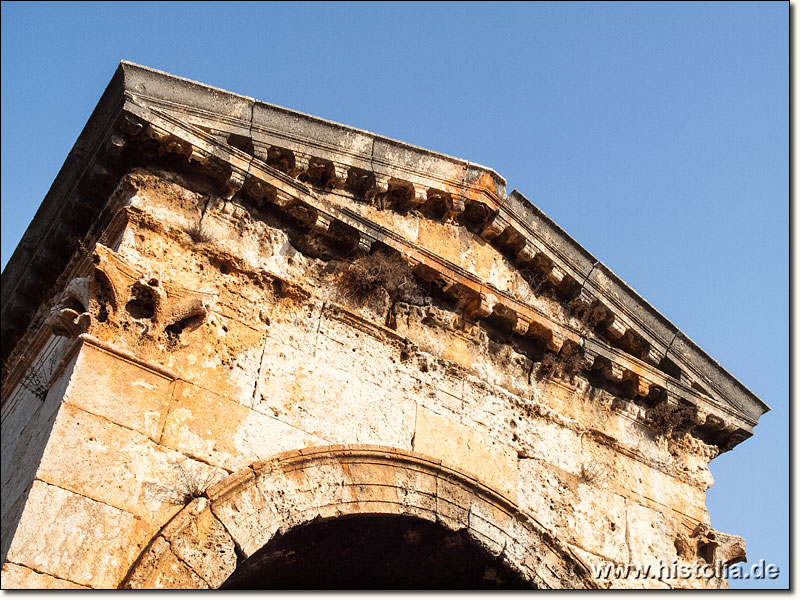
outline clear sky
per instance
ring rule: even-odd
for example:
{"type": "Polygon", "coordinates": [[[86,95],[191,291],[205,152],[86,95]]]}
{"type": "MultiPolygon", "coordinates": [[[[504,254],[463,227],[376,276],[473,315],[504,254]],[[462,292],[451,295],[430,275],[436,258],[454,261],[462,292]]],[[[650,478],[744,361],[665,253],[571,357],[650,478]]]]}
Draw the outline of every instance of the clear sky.
{"type": "Polygon", "coordinates": [[[707,495],[713,528],[746,537],[749,560],[777,564],[783,576],[775,581],[730,582],[732,587],[788,586],[788,442],[789,162],[788,4],[783,2],[625,3],[270,4],[266,3],[2,3],[2,263],[4,267],[121,58],[490,166],[571,234],[770,406],[752,438],[711,463],[716,482],[707,495]]]}

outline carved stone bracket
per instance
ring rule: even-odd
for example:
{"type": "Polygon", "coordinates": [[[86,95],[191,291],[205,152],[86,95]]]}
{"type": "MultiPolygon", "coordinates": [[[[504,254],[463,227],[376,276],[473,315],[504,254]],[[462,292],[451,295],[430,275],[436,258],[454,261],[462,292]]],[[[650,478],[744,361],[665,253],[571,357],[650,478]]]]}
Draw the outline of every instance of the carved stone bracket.
{"type": "Polygon", "coordinates": [[[91,274],[73,279],[60,296],[45,323],[52,331],[54,335],[74,338],[85,332],[94,324],[132,320],[145,325],[147,331],[156,333],[179,332],[188,326],[197,327],[207,318],[213,294],[188,290],[164,282],[155,274],[141,272],[108,248],[98,244],[93,252],[93,266],[91,274]]]}
{"type": "Polygon", "coordinates": [[[675,546],[679,556],[686,561],[700,559],[709,564],[719,561],[723,568],[747,560],[745,550],[745,540],[741,537],[716,531],[706,524],[700,522],[689,536],[680,533],[675,540],[675,546]]]}
{"type": "Polygon", "coordinates": [[[90,277],[80,277],[74,279],[69,283],[46,319],[45,323],[52,331],[54,335],[63,337],[74,338],[87,330],[91,322],[89,285],[90,277]]]}

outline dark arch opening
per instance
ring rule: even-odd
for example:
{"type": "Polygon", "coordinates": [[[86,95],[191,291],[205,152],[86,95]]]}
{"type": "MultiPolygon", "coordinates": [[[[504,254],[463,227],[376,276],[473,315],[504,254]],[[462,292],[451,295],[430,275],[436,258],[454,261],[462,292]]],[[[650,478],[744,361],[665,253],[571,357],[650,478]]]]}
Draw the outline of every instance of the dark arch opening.
{"type": "Polygon", "coordinates": [[[294,528],[284,534],[275,536],[269,543],[238,566],[221,588],[230,589],[532,589],[532,585],[509,567],[502,559],[492,556],[464,530],[452,531],[439,524],[408,516],[382,515],[351,515],[328,520],[317,520],[294,528]]]}

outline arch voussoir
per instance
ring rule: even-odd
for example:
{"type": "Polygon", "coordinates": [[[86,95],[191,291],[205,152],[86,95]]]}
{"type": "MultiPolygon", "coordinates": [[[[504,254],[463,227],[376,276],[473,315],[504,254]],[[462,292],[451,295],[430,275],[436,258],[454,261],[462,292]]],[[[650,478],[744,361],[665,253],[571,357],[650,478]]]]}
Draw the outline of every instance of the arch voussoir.
{"type": "Polygon", "coordinates": [[[195,499],[170,521],[149,544],[124,581],[122,587],[219,587],[237,568],[237,550],[240,560],[249,558],[277,536],[307,523],[350,515],[391,515],[410,516],[439,524],[453,531],[464,531],[491,555],[500,558],[535,587],[595,587],[589,573],[578,559],[531,518],[519,512],[515,504],[471,476],[442,465],[440,461],[412,452],[377,446],[327,446],[284,453],[235,473],[209,490],[204,498],[195,499]]]}
{"type": "Polygon", "coordinates": [[[218,588],[236,568],[237,560],[234,540],[212,512],[208,498],[195,498],[167,524],[151,542],[134,565],[122,586],[131,589],[176,588],[218,588]]]}

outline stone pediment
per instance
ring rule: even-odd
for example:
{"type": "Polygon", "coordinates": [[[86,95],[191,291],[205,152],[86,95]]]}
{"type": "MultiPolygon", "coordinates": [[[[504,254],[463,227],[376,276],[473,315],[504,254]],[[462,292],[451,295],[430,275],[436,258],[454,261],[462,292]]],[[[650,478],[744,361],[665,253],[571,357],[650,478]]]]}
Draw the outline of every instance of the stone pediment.
{"type": "Polygon", "coordinates": [[[271,205],[293,218],[307,232],[336,239],[348,252],[371,251],[378,245],[400,254],[412,265],[416,274],[453,302],[465,328],[488,320],[518,336],[534,338],[556,356],[575,358],[581,369],[649,406],[664,402],[696,408],[695,428],[726,449],[746,438],[768,407],[670,322],[517,191],[506,193],[506,180],[488,168],[132,64],[122,62],[2,276],[3,359],[7,358],[40,310],[74,248],[74,242],[106,228],[114,214],[107,201],[132,155],[162,157],[183,168],[198,170],[217,184],[220,196],[230,200],[271,205]],[[446,231],[457,226],[473,233],[474,247],[503,268],[494,269],[465,259],[460,251],[447,243],[446,231]],[[426,236],[407,227],[411,221],[425,224],[426,236]]]}

